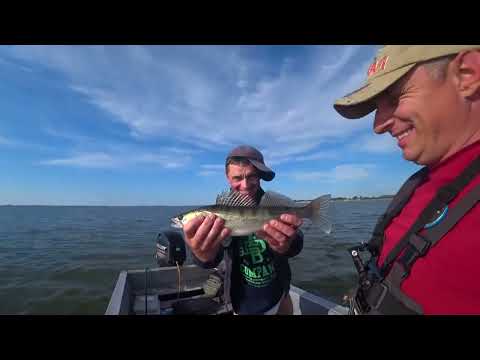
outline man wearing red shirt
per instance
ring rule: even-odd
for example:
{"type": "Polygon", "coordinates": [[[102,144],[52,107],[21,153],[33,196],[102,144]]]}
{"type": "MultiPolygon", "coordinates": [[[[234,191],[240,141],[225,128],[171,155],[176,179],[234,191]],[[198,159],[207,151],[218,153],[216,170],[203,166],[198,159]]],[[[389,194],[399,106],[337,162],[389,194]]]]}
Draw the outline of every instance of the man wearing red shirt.
{"type": "MultiPolygon", "coordinates": [[[[341,115],[349,119],[360,118],[376,110],[373,129],[378,134],[388,133],[396,139],[405,159],[425,167],[406,182],[416,183],[407,190],[407,184],[401,189],[380,221],[367,248],[372,252],[373,265],[366,266],[364,276],[362,263],[356,265],[363,277],[352,303],[355,313],[378,314],[480,314],[480,269],[478,257],[480,253],[480,139],[480,45],[389,45],[380,49],[368,71],[367,83],[356,91],[336,101],[334,107],[341,115]],[[441,192],[444,187],[456,189],[447,200],[441,192]],[[377,275],[372,277],[374,267],[377,275]]],[[[354,261],[357,254],[353,251],[354,261]]]]}

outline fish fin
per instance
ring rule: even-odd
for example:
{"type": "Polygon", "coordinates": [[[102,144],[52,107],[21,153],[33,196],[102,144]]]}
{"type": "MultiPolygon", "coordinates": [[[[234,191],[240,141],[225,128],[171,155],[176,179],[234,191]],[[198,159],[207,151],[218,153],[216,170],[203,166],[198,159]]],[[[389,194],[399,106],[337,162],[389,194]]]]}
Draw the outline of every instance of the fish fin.
{"type": "Polygon", "coordinates": [[[330,203],[331,197],[330,195],[323,195],[311,201],[307,206],[310,213],[310,218],[312,227],[319,229],[323,231],[327,234],[331,233],[333,225],[328,215],[328,211],[330,203]]]}
{"type": "Polygon", "coordinates": [[[304,234],[308,234],[313,233],[317,235],[320,231],[325,233],[325,234],[329,235],[332,233],[333,229],[333,225],[331,221],[327,218],[324,218],[319,221],[319,223],[315,224],[309,219],[303,219],[303,223],[301,228],[304,234]]]}
{"type": "Polygon", "coordinates": [[[262,197],[259,206],[264,207],[300,207],[302,206],[298,204],[293,200],[282,194],[271,191],[267,191],[262,197]]]}
{"type": "Polygon", "coordinates": [[[332,233],[333,229],[333,224],[329,218],[327,217],[319,217],[315,223],[313,222],[309,219],[303,219],[303,223],[301,227],[302,231],[306,234],[309,233],[313,233],[317,234],[321,231],[328,235],[332,233]]]}
{"type": "Polygon", "coordinates": [[[303,222],[301,226],[301,227],[304,232],[308,231],[311,227],[313,223],[312,222],[309,218],[302,218],[303,222]]]}
{"type": "Polygon", "coordinates": [[[216,201],[216,205],[232,207],[256,207],[257,205],[254,199],[247,194],[243,194],[239,192],[231,191],[225,191],[217,196],[216,201]]]}

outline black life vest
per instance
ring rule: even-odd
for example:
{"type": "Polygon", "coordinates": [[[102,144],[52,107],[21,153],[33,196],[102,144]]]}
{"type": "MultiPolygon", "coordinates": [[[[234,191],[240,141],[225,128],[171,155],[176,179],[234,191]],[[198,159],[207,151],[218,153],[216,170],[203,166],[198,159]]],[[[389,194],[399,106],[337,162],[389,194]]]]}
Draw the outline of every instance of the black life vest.
{"type": "Polygon", "coordinates": [[[391,202],[384,215],[380,217],[369,242],[349,250],[359,275],[359,283],[353,295],[350,299],[350,314],[423,314],[422,306],[402,292],[400,287],[418,258],[426,255],[431,248],[480,200],[480,185],[473,188],[459,201],[453,209],[449,209],[448,205],[468,183],[480,173],[480,155],[453,181],[447,185],[439,189],[436,195],[419,216],[416,221],[387,256],[381,268],[376,265],[384,239],[384,231],[390,223],[401,211],[408,202],[417,187],[424,182],[428,174],[428,168],[423,168],[410,177],[402,186],[391,202]],[[365,265],[360,255],[361,251],[369,251],[370,258],[365,265]]]}

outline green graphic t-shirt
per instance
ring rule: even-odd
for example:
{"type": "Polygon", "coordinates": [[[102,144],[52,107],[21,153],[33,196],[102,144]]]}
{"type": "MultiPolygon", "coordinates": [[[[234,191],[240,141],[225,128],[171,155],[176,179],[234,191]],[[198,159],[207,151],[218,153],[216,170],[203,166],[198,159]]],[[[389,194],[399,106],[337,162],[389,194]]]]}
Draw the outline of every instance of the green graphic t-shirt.
{"type": "Polygon", "coordinates": [[[232,302],[235,312],[242,314],[256,314],[265,312],[275,305],[279,300],[282,294],[282,288],[279,280],[278,269],[275,268],[274,257],[272,251],[265,240],[256,238],[255,234],[241,237],[233,237],[232,245],[234,249],[232,276],[232,286],[231,290],[232,298],[232,302]]]}

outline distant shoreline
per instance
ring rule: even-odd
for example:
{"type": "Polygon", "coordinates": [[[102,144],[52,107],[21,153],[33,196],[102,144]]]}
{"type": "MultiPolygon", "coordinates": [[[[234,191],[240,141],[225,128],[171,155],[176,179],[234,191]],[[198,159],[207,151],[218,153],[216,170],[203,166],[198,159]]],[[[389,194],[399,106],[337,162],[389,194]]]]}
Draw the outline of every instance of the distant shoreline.
{"type": "MultiPolygon", "coordinates": [[[[206,205],[52,205],[30,204],[26,205],[4,204],[0,204],[0,207],[55,207],[200,207],[206,205]]],[[[395,195],[383,195],[376,197],[357,196],[349,197],[332,197],[331,200],[334,201],[350,201],[369,200],[373,200],[392,199],[395,195]]],[[[308,202],[312,201],[311,199],[309,200],[294,200],[297,202],[308,202]]]]}
{"type": "Polygon", "coordinates": [[[385,195],[377,197],[373,197],[355,196],[350,198],[348,197],[338,197],[332,198],[332,200],[337,201],[349,201],[368,200],[374,200],[391,199],[395,196],[393,195],[385,195]]]}
{"type": "MultiPolygon", "coordinates": [[[[344,197],[332,197],[331,200],[334,201],[350,201],[369,200],[376,200],[391,199],[395,196],[393,195],[381,195],[383,196],[373,197],[362,196],[344,197]]],[[[312,201],[311,199],[309,200],[294,200],[297,202],[308,202],[312,201]]]]}

